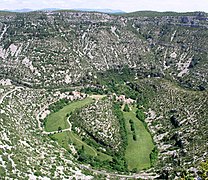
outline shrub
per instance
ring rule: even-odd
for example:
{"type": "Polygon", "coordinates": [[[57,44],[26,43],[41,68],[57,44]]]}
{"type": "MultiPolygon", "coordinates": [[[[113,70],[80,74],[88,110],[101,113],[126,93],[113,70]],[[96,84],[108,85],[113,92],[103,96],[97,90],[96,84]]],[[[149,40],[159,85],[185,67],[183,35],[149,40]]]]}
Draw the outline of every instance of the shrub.
{"type": "Polygon", "coordinates": [[[136,173],[137,172],[137,168],[133,168],[132,171],[132,173],[136,173]]]}

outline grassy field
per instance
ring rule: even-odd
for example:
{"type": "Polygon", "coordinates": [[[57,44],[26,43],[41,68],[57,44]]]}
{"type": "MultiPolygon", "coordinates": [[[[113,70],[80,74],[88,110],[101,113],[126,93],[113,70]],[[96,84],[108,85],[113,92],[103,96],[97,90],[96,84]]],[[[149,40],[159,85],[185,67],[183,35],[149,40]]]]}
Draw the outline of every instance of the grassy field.
{"type": "MultiPolygon", "coordinates": [[[[93,98],[90,98],[90,97],[83,100],[73,102],[63,108],[57,112],[53,113],[50,114],[47,118],[45,126],[45,130],[49,132],[57,131],[59,126],[60,128],[61,126],[62,130],[69,128],[69,124],[68,124],[66,115],[71,112],[73,112],[76,108],[80,108],[84,106],[93,102],[93,98]]],[[[95,157],[96,156],[101,160],[109,160],[113,159],[109,156],[103,153],[99,152],[94,148],[82,141],[80,137],[71,131],[67,131],[58,133],[52,135],[52,138],[56,140],[59,144],[67,150],[70,150],[69,145],[69,144],[73,144],[76,148],[77,149],[81,149],[83,145],[84,147],[86,155],[87,154],[95,157]]]]}
{"type": "Polygon", "coordinates": [[[145,128],[142,122],[136,118],[135,111],[136,110],[133,110],[129,112],[124,112],[124,117],[126,121],[127,136],[128,140],[128,145],[126,150],[125,157],[127,161],[129,170],[131,170],[135,168],[137,168],[137,170],[141,170],[150,167],[150,160],[149,156],[154,146],[151,136],[147,130],[145,128]],[[133,139],[133,134],[131,130],[129,120],[132,119],[135,125],[135,130],[137,138],[137,139],[135,142],[133,139]]]}
{"type": "MultiPolygon", "coordinates": [[[[151,136],[144,126],[143,123],[136,118],[135,113],[135,109],[129,112],[124,112],[124,116],[126,123],[127,135],[128,141],[128,145],[125,153],[125,157],[127,161],[129,170],[136,168],[139,170],[144,169],[150,167],[150,160],[149,156],[154,146],[152,140],[151,136]],[[132,119],[134,123],[135,127],[135,131],[137,139],[135,142],[133,139],[133,134],[131,130],[129,120],[132,119]]],[[[71,112],[73,112],[76,108],[80,108],[84,106],[93,102],[93,98],[86,98],[86,99],[78,101],[73,102],[63,108],[57,112],[50,114],[47,119],[45,126],[45,130],[49,132],[56,131],[58,130],[58,127],[61,127],[63,129],[69,128],[69,124],[68,124],[66,115],[71,112]]],[[[82,141],[80,137],[71,131],[67,131],[65,132],[57,133],[51,136],[56,139],[61,146],[68,150],[70,149],[68,145],[72,143],[77,149],[81,149],[84,145],[85,153],[92,156],[97,157],[101,160],[109,160],[112,158],[107,155],[97,151],[94,147],[89,146],[89,145],[82,141]]]]}
{"type": "Polygon", "coordinates": [[[83,142],[79,136],[74,133],[70,131],[66,131],[66,132],[57,133],[51,136],[59,143],[59,144],[67,150],[71,150],[70,149],[68,145],[69,144],[73,144],[76,148],[77,149],[81,149],[83,145],[84,146],[85,152],[88,155],[96,157],[94,156],[96,156],[102,161],[106,160],[110,160],[113,159],[109,156],[103,153],[99,152],[95,149],[84,142],[83,142]]]}
{"type": "Polygon", "coordinates": [[[96,150],[85,143],[76,135],[73,132],[69,131],[65,131],[67,132],[63,132],[55,134],[53,136],[61,146],[68,150],[70,149],[68,145],[70,143],[72,143],[77,149],[81,149],[83,144],[83,146],[84,146],[86,154],[93,156],[97,156],[97,152],[96,150]]]}
{"type": "Polygon", "coordinates": [[[112,157],[108,155],[101,152],[98,152],[97,155],[98,159],[102,161],[109,160],[111,161],[112,159],[112,157]]]}
{"type": "Polygon", "coordinates": [[[50,132],[59,130],[58,129],[58,127],[61,127],[63,131],[63,129],[69,128],[69,124],[68,124],[66,115],[71,112],[75,110],[76,108],[80,108],[94,101],[93,100],[92,98],[86,98],[86,99],[78,101],[73,102],[66,106],[62,109],[57,112],[53,113],[50,114],[46,119],[45,127],[45,131],[50,132]]]}

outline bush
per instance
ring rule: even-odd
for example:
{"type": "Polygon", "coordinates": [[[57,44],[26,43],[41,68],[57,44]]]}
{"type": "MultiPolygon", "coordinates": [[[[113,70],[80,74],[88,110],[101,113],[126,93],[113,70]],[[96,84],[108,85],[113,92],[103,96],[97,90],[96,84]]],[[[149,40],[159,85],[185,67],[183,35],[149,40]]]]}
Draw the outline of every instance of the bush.
{"type": "Polygon", "coordinates": [[[59,133],[60,131],[61,133],[62,129],[59,125],[58,130],[59,133]]]}
{"type": "Polygon", "coordinates": [[[42,175],[40,171],[37,171],[33,174],[36,176],[41,176],[42,175]]]}
{"type": "Polygon", "coordinates": [[[133,168],[132,171],[132,173],[136,173],[137,172],[137,168],[133,168]]]}
{"type": "Polygon", "coordinates": [[[135,127],[134,123],[132,119],[130,119],[129,122],[131,127],[131,131],[135,131],[135,127]]]}

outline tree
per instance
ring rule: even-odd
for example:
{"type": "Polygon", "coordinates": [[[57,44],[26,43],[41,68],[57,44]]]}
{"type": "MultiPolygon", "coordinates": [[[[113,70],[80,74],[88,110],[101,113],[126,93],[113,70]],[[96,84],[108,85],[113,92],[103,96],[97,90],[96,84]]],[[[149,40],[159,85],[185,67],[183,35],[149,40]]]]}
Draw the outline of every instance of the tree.
{"type": "Polygon", "coordinates": [[[58,130],[59,133],[60,131],[61,133],[62,129],[59,125],[58,130]]]}
{"type": "Polygon", "coordinates": [[[129,121],[131,129],[131,131],[135,131],[135,127],[134,123],[132,119],[129,120],[129,121]]]}
{"type": "Polygon", "coordinates": [[[144,113],[141,109],[138,109],[136,112],[136,117],[140,120],[144,122],[144,121],[146,117],[144,113]]]}
{"type": "Polygon", "coordinates": [[[131,130],[133,134],[133,140],[136,141],[137,139],[136,133],[135,130],[135,125],[133,120],[131,118],[129,121],[131,130]]]}
{"type": "Polygon", "coordinates": [[[133,140],[136,141],[137,139],[135,132],[133,135],[133,140]]]}
{"type": "Polygon", "coordinates": [[[126,103],[123,110],[125,112],[129,112],[130,110],[128,105],[126,103]]]}
{"type": "Polygon", "coordinates": [[[159,154],[157,147],[154,147],[151,153],[150,154],[150,161],[152,167],[156,162],[158,158],[158,152],[159,154]]]}
{"type": "Polygon", "coordinates": [[[138,171],[137,168],[133,168],[132,171],[132,173],[136,173],[138,171]]]}

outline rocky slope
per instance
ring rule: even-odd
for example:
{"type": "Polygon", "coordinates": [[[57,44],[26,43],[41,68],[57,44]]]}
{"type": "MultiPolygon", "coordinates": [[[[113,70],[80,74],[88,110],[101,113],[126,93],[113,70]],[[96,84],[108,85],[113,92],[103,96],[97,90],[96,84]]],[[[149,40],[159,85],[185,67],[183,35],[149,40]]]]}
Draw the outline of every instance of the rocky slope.
{"type": "Polygon", "coordinates": [[[36,179],[39,175],[42,179],[57,178],[61,179],[66,178],[72,178],[74,177],[82,179],[91,179],[91,176],[87,176],[81,173],[80,169],[72,161],[72,156],[65,150],[60,148],[56,143],[51,141],[50,138],[43,134],[38,127],[38,122],[36,118],[37,114],[45,105],[48,100],[49,103],[52,99],[52,96],[48,97],[46,92],[43,90],[35,90],[26,88],[13,88],[12,86],[0,87],[1,92],[0,96],[2,103],[0,100],[0,124],[1,130],[0,139],[0,175],[1,179],[27,179],[36,179]],[[3,94],[6,96],[1,96],[3,94]]]}
{"type": "Polygon", "coordinates": [[[179,172],[184,173],[190,172],[196,175],[198,171],[197,168],[201,162],[207,159],[207,150],[208,146],[207,139],[208,136],[207,131],[207,122],[208,116],[207,112],[208,106],[208,96],[207,91],[193,91],[182,88],[162,79],[145,79],[138,82],[139,87],[145,87],[143,94],[147,93],[149,98],[149,104],[146,109],[147,115],[146,121],[156,144],[160,152],[156,168],[162,169],[169,174],[167,178],[172,179],[179,175],[179,172]],[[143,85],[146,84],[146,87],[143,85]]]}
{"type": "Polygon", "coordinates": [[[94,13],[58,11],[59,12],[35,12],[23,14],[1,14],[0,19],[0,73],[1,77],[7,77],[18,83],[22,83],[34,86],[54,87],[80,83],[83,78],[95,75],[97,71],[104,71],[114,68],[119,68],[125,65],[135,70],[139,76],[147,76],[165,77],[178,82],[187,87],[203,90],[207,88],[207,62],[206,64],[208,46],[206,41],[208,36],[207,31],[208,26],[206,13],[193,13],[188,16],[172,16],[140,17],[136,13],[130,16],[117,16],[99,13],[94,13]]]}
{"type": "Polygon", "coordinates": [[[122,141],[120,133],[120,125],[118,120],[113,111],[113,106],[111,101],[107,99],[103,100],[99,100],[94,103],[87,106],[83,108],[78,110],[70,117],[70,121],[72,122],[73,127],[77,133],[77,134],[81,134],[81,137],[88,138],[92,138],[94,139],[104,147],[102,148],[108,148],[114,151],[121,151],[120,145],[122,144],[122,141]]]}

